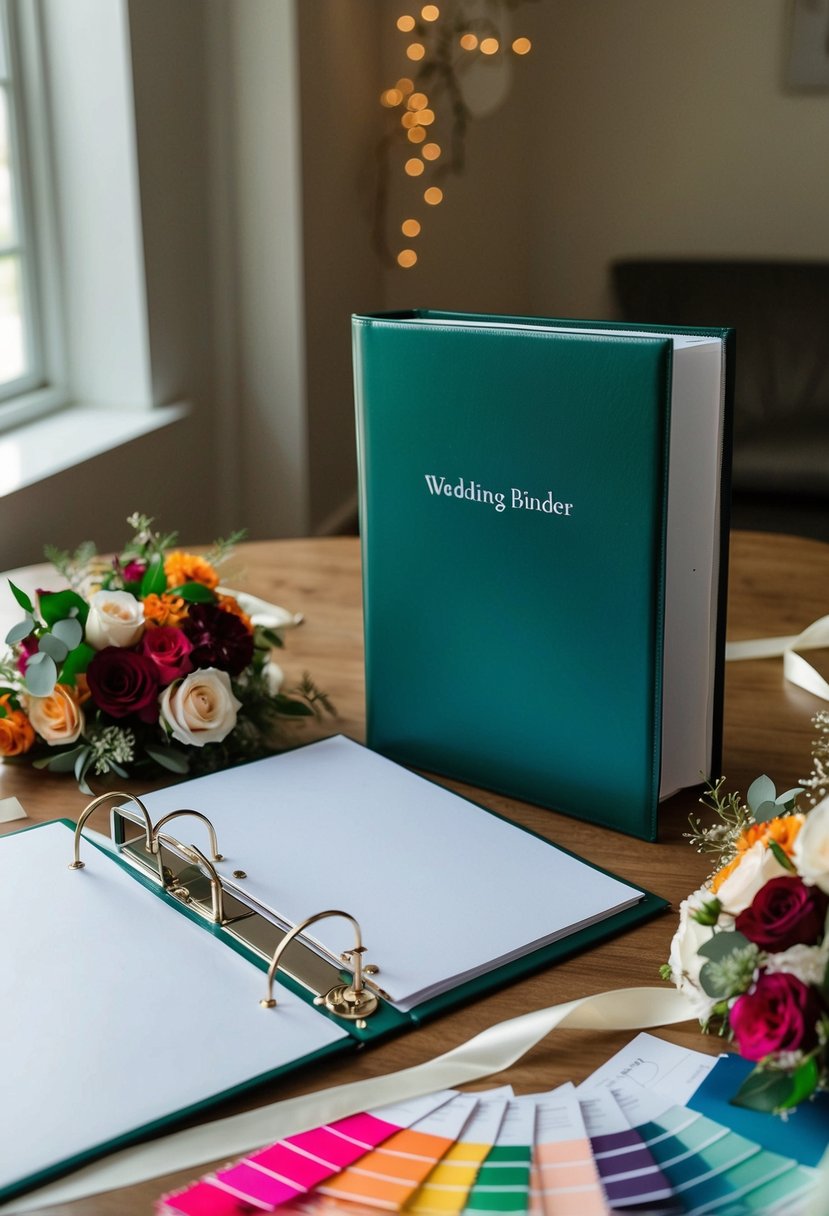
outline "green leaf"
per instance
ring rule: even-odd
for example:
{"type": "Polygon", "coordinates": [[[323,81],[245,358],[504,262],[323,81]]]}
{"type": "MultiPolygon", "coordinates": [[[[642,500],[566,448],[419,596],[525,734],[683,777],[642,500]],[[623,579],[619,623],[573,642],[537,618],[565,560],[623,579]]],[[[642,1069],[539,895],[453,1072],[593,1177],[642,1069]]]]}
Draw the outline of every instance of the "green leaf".
{"type": "Polygon", "coordinates": [[[75,618],[70,617],[58,621],[54,624],[51,631],[53,636],[57,638],[66,645],[68,651],[74,650],[83,641],[83,629],[79,621],[75,618]]]}
{"type": "Polygon", "coordinates": [[[6,644],[10,646],[22,640],[30,635],[34,629],[35,623],[33,617],[27,616],[23,621],[19,622],[9,630],[5,638],[6,644]]]}
{"type": "Polygon", "coordinates": [[[76,618],[82,626],[85,626],[89,610],[89,606],[83,598],[71,589],[58,592],[41,594],[39,602],[40,612],[43,620],[50,628],[60,621],[66,618],[76,618]]]}
{"type": "Polygon", "coordinates": [[[34,606],[29,596],[10,580],[8,580],[9,586],[16,601],[23,610],[30,615],[34,615],[34,606]]]}
{"type": "Polygon", "coordinates": [[[188,755],[176,748],[159,746],[151,744],[145,744],[145,750],[148,756],[162,766],[172,772],[180,774],[189,772],[190,762],[188,755]]]}
{"type": "Polygon", "coordinates": [[[735,950],[744,948],[750,944],[748,939],[741,933],[736,931],[722,931],[713,935],[709,940],[697,948],[697,953],[708,959],[718,962],[735,950]]]}
{"type": "Polygon", "coordinates": [[[178,596],[188,602],[198,603],[199,602],[208,602],[212,603],[216,602],[217,597],[211,589],[200,583],[196,582],[188,582],[177,587],[169,589],[169,594],[178,596]]]}
{"type": "Polygon", "coordinates": [[[62,663],[69,653],[69,649],[65,642],[62,641],[50,633],[45,633],[40,638],[38,642],[38,649],[40,653],[44,653],[50,656],[54,661],[56,665],[62,663]]]}
{"type": "Polygon", "coordinates": [[[660,965],[659,972],[660,978],[665,981],[670,981],[673,975],[671,964],[665,963],[660,965]]]}
{"type": "Polygon", "coordinates": [[[167,591],[167,580],[162,561],[159,556],[153,557],[144,574],[141,581],[140,595],[141,599],[151,594],[160,595],[167,591]]]}
{"type": "Polygon", "coordinates": [[[89,750],[88,745],[83,744],[67,750],[63,750],[49,756],[34,761],[34,767],[59,773],[64,772],[70,772],[74,770],[76,760],[81,752],[89,750]]]}
{"type": "Polygon", "coordinates": [[[61,668],[59,679],[61,683],[72,685],[76,684],[78,675],[84,673],[97,652],[86,643],[82,643],[70,651],[61,668]]]}
{"type": "Polygon", "coordinates": [[[705,901],[701,907],[693,910],[690,914],[693,920],[702,925],[707,926],[712,926],[716,924],[722,909],[722,905],[719,899],[715,897],[710,900],[705,901]]]}
{"type": "Polygon", "coordinates": [[[732,1101],[734,1105],[768,1113],[776,1113],[793,1108],[812,1094],[816,1089],[819,1078],[819,1071],[815,1058],[809,1058],[792,1073],[757,1067],[745,1080],[732,1101]]]}
{"type": "Polygon", "coordinates": [[[262,626],[256,626],[254,632],[255,645],[260,649],[283,648],[285,644],[283,639],[275,630],[262,626]]]}
{"type": "Polygon", "coordinates": [[[292,717],[303,717],[314,716],[314,711],[308,704],[302,701],[298,701],[282,694],[279,694],[272,698],[272,703],[279,714],[292,717]]]}
{"type": "Polygon", "coordinates": [[[7,707],[0,702],[0,720],[8,716],[8,712],[7,707]]]}
{"type": "Polygon", "coordinates": [[[29,657],[24,678],[24,685],[28,692],[35,696],[44,697],[50,695],[54,688],[57,678],[57,668],[53,659],[44,652],[39,652],[29,657]]]}
{"type": "Polygon", "coordinates": [[[792,873],[797,873],[796,867],[777,841],[770,840],[767,845],[779,863],[787,870],[792,873]]]}
{"type": "Polygon", "coordinates": [[[754,819],[756,823],[761,823],[766,822],[778,816],[781,808],[775,801],[764,801],[757,806],[753,811],[754,819]]]}
{"type": "Polygon", "coordinates": [[[700,970],[699,977],[700,986],[707,995],[715,1000],[723,1000],[733,995],[731,982],[726,983],[716,963],[712,961],[707,961],[700,970]]]}
{"type": "Polygon", "coordinates": [[[805,790],[801,787],[795,787],[776,797],[777,804],[786,808],[805,790]]]}
{"type": "Polygon", "coordinates": [[[761,775],[754,780],[749,787],[746,796],[747,803],[756,816],[757,809],[764,803],[769,801],[773,803],[776,797],[776,789],[774,784],[767,775],[761,775]]]}

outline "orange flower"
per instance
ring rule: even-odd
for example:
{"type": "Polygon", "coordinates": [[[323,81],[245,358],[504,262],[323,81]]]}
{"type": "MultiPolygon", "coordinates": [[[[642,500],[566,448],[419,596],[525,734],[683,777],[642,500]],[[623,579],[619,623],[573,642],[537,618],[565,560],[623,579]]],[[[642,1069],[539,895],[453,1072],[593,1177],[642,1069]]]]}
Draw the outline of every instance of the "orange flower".
{"type": "Polygon", "coordinates": [[[182,598],[164,592],[161,596],[152,594],[143,599],[145,627],[161,626],[177,626],[188,616],[188,606],[182,598]]]}
{"type": "Polygon", "coordinates": [[[232,596],[218,594],[217,606],[223,610],[235,616],[243,623],[250,633],[253,633],[253,625],[251,619],[241,608],[237,600],[232,596]]]}
{"type": "Polygon", "coordinates": [[[742,855],[756,843],[761,842],[767,845],[771,840],[775,841],[786,854],[791,858],[795,840],[805,820],[802,814],[778,817],[763,823],[754,824],[743,830],[736,842],[737,856],[715,874],[711,882],[711,890],[715,894],[721,885],[737,867],[742,859],[742,855]]]}
{"type": "Polygon", "coordinates": [[[79,673],[76,678],[75,688],[78,704],[83,705],[91,696],[86,675],[85,673],[79,673]]]}
{"type": "Polygon", "coordinates": [[[203,558],[180,551],[173,551],[165,557],[164,568],[168,583],[168,587],[178,587],[187,582],[196,582],[202,584],[212,590],[218,585],[219,577],[212,565],[203,558]]]}
{"type": "Polygon", "coordinates": [[[35,742],[35,733],[27,716],[22,710],[11,709],[9,694],[5,694],[0,699],[0,703],[5,711],[5,716],[0,718],[0,755],[9,757],[19,755],[28,751],[35,742]]]}

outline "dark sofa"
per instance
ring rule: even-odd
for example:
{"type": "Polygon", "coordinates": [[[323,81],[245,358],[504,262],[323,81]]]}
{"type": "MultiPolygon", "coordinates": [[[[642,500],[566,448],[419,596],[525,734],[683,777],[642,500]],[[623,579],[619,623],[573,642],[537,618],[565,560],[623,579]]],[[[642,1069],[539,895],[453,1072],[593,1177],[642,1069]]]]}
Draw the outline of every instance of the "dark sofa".
{"type": "Polygon", "coordinates": [[[735,398],[733,488],[733,522],[737,526],[789,531],[829,539],[829,264],[811,262],[733,260],[633,259],[616,261],[610,271],[619,318],[633,322],[697,325],[733,325],[737,332],[737,364],[735,398]]]}

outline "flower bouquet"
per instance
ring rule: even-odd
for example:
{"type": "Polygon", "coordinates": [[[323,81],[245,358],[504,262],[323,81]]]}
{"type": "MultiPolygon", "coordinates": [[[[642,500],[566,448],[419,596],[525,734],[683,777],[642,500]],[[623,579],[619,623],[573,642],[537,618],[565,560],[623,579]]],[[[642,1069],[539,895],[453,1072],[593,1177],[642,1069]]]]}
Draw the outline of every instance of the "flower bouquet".
{"type": "Polygon", "coordinates": [[[285,723],[334,709],[306,674],[298,688],[282,690],[282,672],[270,657],[273,648],[283,646],[282,631],[299,618],[262,601],[221,588],[217,570],[242,534],[220,543],[205,558],[176,549],[176,535],[155,532],[152,519],[136,514],[127,519],[135,535],[114,559],[101,558],[89,543],[72,555],[49,548],[45,552],[69,587],[30,596],[11,583],[11,590],[25,617],[5,637],[10,650],[0,661],[0,757],[25,759],[53,772],[73,772],[82,791],[91,793],[88,776],[114,774],[123,778],[160,769],[178,774],[207,772],[278,751],[285,723]]]}
{"type": "Polygon", "coordinates": [[[700,851],[716,853],[719,866],[710,878],[681,904],[679,924],[663,974],[689,997],[705,1031],[715,1030],[735,1043],[740,1055],[756,1064],[733,1100],[739,1106],[782,1113],[829,1084],[829,802],[824,764],[829,752],[829,713],[813,719],[821,734],[816,744],[814,773],[803,782],[822,798],[807,812],[797,805],[806,791],[802,786],[778,794],[769,776],[758,777],[747,790],[745,803],[737,793],[725,795],[721,778],[701,801],[716,811],[717,823],[706,828],[692,815],[690,838],[700,851]]]}

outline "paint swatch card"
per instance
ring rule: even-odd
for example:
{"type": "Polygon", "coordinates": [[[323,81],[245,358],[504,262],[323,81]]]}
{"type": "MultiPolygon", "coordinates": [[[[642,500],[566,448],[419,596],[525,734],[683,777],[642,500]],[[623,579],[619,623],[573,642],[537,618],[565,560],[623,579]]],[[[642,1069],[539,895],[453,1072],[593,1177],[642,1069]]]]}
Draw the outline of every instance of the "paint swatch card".
{"type": "Polygon", "coordinates": [[[546,1095],[536,1095],[535,1142],[533,1160],[535,1175],[534,1186],[536,1205],[545,1216],[605,1216],[607,1205],[574,1085],[566,1084],[546,1095]]]}
{"type": "MultiPolygon", "coordinates": [[[[457,1140],[477,1105],[477,1098],[473,1095],[462,1095],[454,1098],[408,1128],[395,1133],[378,1147],[361,1158],[358,1163],[335,1175],[317,1187],[315,1194],[325,1198],[359,1204],[370,1208],[397,1211],[405,1206],[438,1163],[457,1140]]],[[[303,1211],[318,1210],[307,1203],[303,1207],[303,1211]]],[[[327,1210],[324,1202],[319,1210],[327,1210]]]]}
{"type": "Polygon", "coordinates": [[[508,1101],[496,1141],[485,1158],[475,1181],[466,1199],[465,1212],[482,1216],[486,1214],[523,1213],[528,1210],[531,1168],[535,1130],[535,1099],[528,1097],[519,1097],[508,1101]]]}
{"type": "Polygon", "coordinates": [[[477,1105],[462,1131],[459,1139],[446,1153],[407,1203],[405,1211],[423,1216],[461,1213],[466,1206],[468,1198],[486,1159],[492,1150],[504,1118],[508,1101],[507,1097],[479,1094],[477,1105]]]}
{"type": "Polygon", "coordinates": [[[612,1209],[657,1208],[661,1213],[684,1212],[682,1204],[673,1197],[673,1189],[669,1180],[659,1167],[640,1133],[631,1127],[612,1092],[604,1087],[593,1091],[576,1089],[586,1129],[590,1138],[594,1157],[608,1204],[612,1209]]]}
{"type": "Polygon", "coordinates": [[[162,1216],[238,1216],[254,1211],[271,1212],[305,1195],[321,1182],[356,1162],[389,1138],[416,1123],[457,1096],[456,1091],[446,1090],[359,1114],[292,1136],[240,1159],[234,1164],[205,1177],[183,1191],[163,1197],[155,1209],[162,1216]]]}

